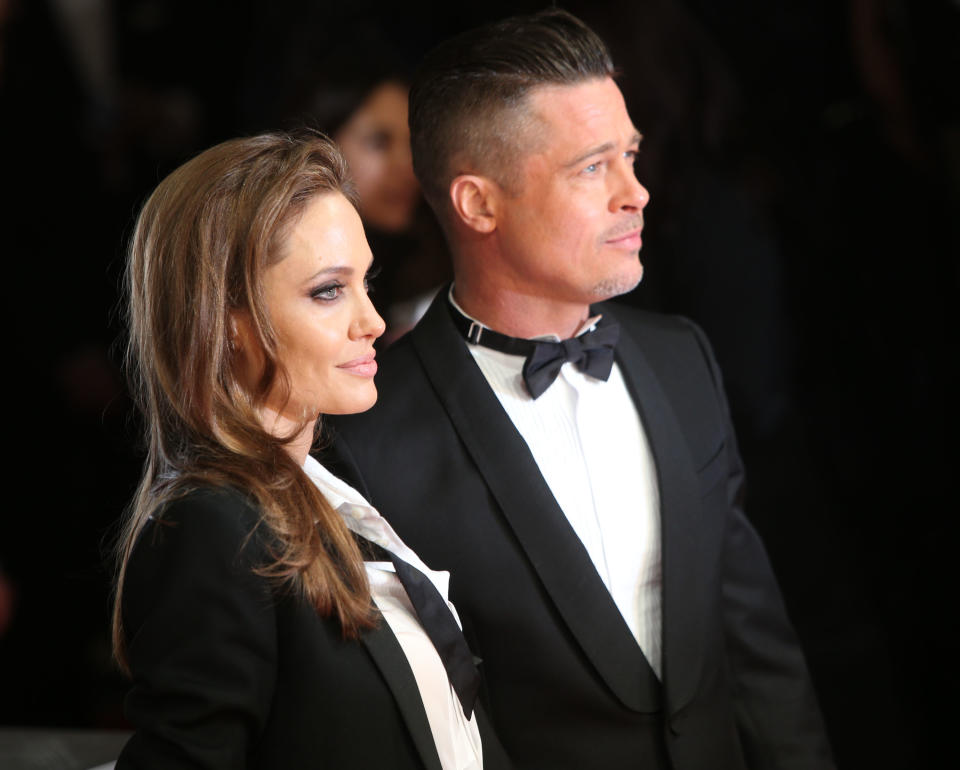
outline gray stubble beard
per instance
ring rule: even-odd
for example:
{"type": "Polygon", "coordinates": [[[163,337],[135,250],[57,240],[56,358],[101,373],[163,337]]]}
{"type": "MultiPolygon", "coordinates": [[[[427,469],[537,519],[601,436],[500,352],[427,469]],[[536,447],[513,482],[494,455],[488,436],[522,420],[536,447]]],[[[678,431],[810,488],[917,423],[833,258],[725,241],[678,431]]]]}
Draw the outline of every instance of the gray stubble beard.
{"type": "Polygon", "coordinates": [[[642,280],[643,274],[643,269],[641,264],[641,273],[639,278],[635,280],[626,280],[618,278],[611,278],[605,279],[594,285],[592,292],[594,297],[599,301],[605,300],[614,297],[630,292],[638,286],[642,280]]]}

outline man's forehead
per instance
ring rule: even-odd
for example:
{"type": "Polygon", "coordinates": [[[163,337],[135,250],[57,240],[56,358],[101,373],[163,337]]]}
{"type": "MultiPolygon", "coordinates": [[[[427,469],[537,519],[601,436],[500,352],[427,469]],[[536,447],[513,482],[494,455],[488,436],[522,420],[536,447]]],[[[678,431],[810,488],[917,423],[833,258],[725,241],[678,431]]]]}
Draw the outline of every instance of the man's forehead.
{"type": "Polygon", "coordinates": [[[623,96],[615,81],[609,77],[592,78],[574,83],[543,84],[531,88],[527,96],[527,103],[530,109],[539,112],[551,112],[572,108],[580,110],[603,107],[625,109],[623,96]]]}
{"type": "Polygon", "coordinates": [[[581,145],[580,150],[585,153],[592,147],[607,143],[622,144],[635,144],[641,136],[629,116],[620,90],[612,78],[598,78],[574,84],[552,84],[539,86],[531,90],[528,96],[527,105],[530,117],[540,124],[540,134],[545,140],[550,133],[551,144],[562,137],[564,144],[581,145]]]}

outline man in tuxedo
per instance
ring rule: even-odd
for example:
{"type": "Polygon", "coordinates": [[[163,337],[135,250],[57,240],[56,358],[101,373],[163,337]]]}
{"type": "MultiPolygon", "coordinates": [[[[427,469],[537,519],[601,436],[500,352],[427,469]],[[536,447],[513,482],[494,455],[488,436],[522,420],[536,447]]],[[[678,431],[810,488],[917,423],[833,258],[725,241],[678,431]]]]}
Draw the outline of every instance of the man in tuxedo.
{"type": "Polygon", "coordinates": [[[456,281],[442,291],[420,324],[382,356],[378,404],[368,413],[335,419],[331,431],[340,470],[359,486],[430,566],[452,571],[450,592],[485,680],[481,693],[510,757],[520,768],[825,768],[833,764],[804,661],[763,548],[741,508],[743,473],[718,370],[704,335],[689,321],[610,306],[603,301],[634,288],[641,279],[641,233],[648,196],[632,168],[641,139],[625,108],[608,52],[592,30],[564,11],[547,11],[475,30],[443,43],[426,57],[409,96],[414,168],[450,242],[456,281]]]}

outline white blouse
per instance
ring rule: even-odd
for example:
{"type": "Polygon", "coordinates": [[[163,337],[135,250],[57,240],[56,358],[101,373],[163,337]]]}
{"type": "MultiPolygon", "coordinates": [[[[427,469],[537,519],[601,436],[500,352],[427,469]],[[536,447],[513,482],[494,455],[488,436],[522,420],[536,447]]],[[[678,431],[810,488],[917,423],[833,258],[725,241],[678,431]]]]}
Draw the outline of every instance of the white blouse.
{"type": "MultiPolygon", "coordinates": [[[[366,562],[366,569],[374,602],[399,642],[415,676],[442,766],[446,770],[482,770],[482,748],[475,711],[467,721],[458,697],[449,680],[443,664],[430,639],[422,627],[392,564],[388,562],[366,562]]],[[[461,621],[448,598],[449,572],[430,570],[410,548],[406,546],[386,520],[352,487],[332,474],[309,455],[303,467],[308,476],[342,517],[350,530],[377,544],[419,570],[430,579],[446,602],[459,625],[461,621]]]]}

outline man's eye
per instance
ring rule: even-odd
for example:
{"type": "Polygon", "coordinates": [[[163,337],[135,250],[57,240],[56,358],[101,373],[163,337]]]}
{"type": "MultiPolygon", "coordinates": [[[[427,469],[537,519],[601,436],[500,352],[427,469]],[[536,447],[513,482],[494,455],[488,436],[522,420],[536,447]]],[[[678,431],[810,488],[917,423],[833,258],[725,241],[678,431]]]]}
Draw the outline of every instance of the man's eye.
{"type": "Polygon", "coordinates": [[[600,165],[599,161],[594,163],[590,164],[583,169],[583,173],[590,174],[595,174],[599,169],[600,165]]]}

